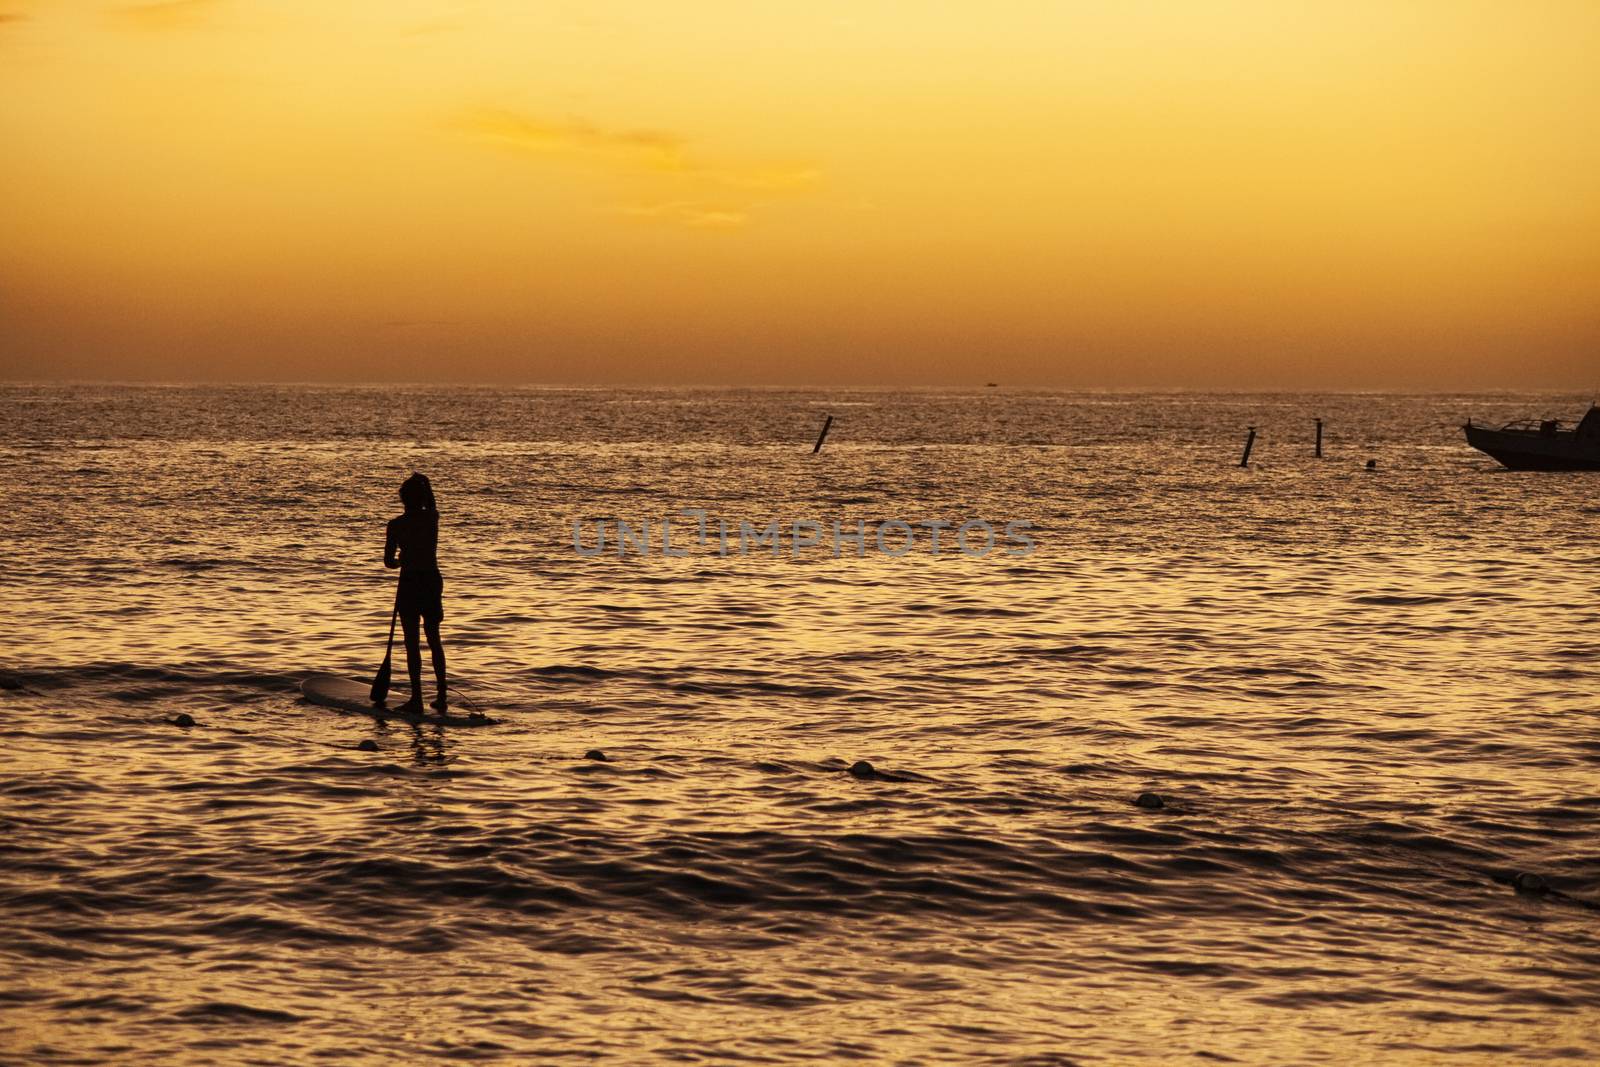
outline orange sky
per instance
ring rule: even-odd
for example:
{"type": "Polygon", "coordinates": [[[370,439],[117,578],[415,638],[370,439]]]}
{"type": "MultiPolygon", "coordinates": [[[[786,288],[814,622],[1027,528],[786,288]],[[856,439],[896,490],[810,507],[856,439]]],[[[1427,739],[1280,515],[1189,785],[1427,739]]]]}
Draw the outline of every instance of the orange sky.
{"type": "Polygon", "coordinates": [[[1600,7],[1592,0],[1340,0],[1105,0],[617,0],[613,2],[192,0],[121,4],[0,1],[0,376],[15,378],[462,380],[566,383],[911,384],[1369,388],[1597,387],[1600,377],[1600,7]]]}

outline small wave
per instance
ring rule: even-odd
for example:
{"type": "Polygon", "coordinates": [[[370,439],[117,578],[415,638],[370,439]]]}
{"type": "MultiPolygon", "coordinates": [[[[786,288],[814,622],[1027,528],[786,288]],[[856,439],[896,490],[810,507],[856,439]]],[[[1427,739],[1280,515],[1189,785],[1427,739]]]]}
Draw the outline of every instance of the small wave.
{"type": "Polygon", "coordinates": [[[304,1017],[287,1011],[223,1001],[210,1001],[184,1008],[170,1015],[166,1021],[184,1025],[225,1023],[240,1024],[287,1024],[301,1022],[304,1017]]]}
{"type": "Polygon", "coordinates": [[[109,662],[60,667],[14,669],[1,675],[15,684],[0,686],[4,688],[24,687],[45,690],[69,688],[77,685],[127,681],[139,681],[193,687],[227,687],[251,690],[281,691],[294,688],[300,678],[299,674],[236,670],[213,670],[155,666],[124,662],[109,662]]]}

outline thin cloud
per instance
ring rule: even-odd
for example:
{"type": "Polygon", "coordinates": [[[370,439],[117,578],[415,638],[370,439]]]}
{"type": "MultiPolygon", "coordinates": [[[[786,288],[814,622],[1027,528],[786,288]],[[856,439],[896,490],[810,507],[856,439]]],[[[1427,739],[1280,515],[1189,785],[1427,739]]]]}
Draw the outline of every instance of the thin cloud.
{"type": "Polygon", "coordinates": [[[203,21],[209,12],[219,4],[221,0],[158,0],[154,2],[125,5],[112,8],[109,13],[116,22],[132,28],[154,30],[177,28],[196,24],[203,21]]]}
{"type": "Polygon", "coordinates": [[[732,188],[766,192],[801,191],[813,187],[820,181],[821,173],[819,169],[811,167],[781,169],[773,168],[730,169],[722,168],[699,168],[693,172],[708,181],[732,188]]]}
{"type": "Polygon", "coordinates": [[[748,216],[745,212],[715,210],[691,211],[681,217],[682,224],[689,228],[722,230],[743,228],[748,223],[748,216]]]}
{"type": "Polygon", "coordinates": [[[822,175],[816,167],[735,166],[707,164],[690,156],[685,139],[675,134],[651,129],[612,130],[578,119],[556,122],[495,109],[469,113],[458,122],[460,128],[475,136],[539,154],[569,156],[634,169],[674,175],[712,185],[752,192],[773,193],[801,191],[816,185],[822,175]]]}
{"type": "Polygon", "coordinates": [[[436,19],[430,21],[415,23],[403,28],[400,32],[401,37],[413,37],[430,36],[458,31],[464,28],[464,23],[457,19],[436,19]]]}
{"type": "Polygon", "coordinates": [[[673,201],[664,203],[625,205],[617,209],[619,214],[642,221],[658,221],[677,225],[691,229],[716,230],[731,230],[742,229],[750,222],[747,211],[686,201],[673,201]]]}
{"type": "Polygon", "coordinates": [[[580,120],[558,123],[502,111],[478,111],[463,117],[458,125],[467,132],[484,139],[543,154],[580,156],[617,162],[652,170],[675,171],[681,169],[684,146],[682,140],[670,134],[649,130],[609,131],[580,120]]]}

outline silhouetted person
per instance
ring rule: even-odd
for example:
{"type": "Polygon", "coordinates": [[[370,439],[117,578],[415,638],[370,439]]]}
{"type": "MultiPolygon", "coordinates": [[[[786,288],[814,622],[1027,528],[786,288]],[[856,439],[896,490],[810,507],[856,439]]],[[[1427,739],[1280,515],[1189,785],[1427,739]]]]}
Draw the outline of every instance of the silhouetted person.
{"type": "Polygon", "coordinates": [[[439,632],[443,615],[442,598],[443,579],[437,564],[438,510],[428,477],[414,472],[400,487],[399,494],[406,511],[388,522],[384,558],[386,568],[400,568],[396,607],[404,633],[412,697],[396,710],[404,715],[422,712],[421,662],[418,625],[420,619],[430,647],[438,694],[431,705],[443,714],[447,709],[446,659],[439,632]]]}

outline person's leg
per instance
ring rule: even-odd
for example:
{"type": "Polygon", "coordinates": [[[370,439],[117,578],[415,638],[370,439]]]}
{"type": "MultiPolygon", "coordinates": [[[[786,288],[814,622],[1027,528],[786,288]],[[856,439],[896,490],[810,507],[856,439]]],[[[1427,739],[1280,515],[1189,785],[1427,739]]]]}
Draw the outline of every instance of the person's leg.
{"type": "Polygon", "coordinates": [[[406,649],[407,665],[411,688],[411,695],[405,706],[415,705],[419,709],[422,704],[421,671],[421,660],[418,628],[419,618],[414,614],[402,613],[401,617],[406,649]]]}
{"type": "Polygon", "coordinates": [[[437,695],[434,706],[443,712],[447,707],[447,685],[446,658],[440,635],[440,619],[430,618],[423,622],[432,657],[432,663],[436,681],[437,695]]]}

